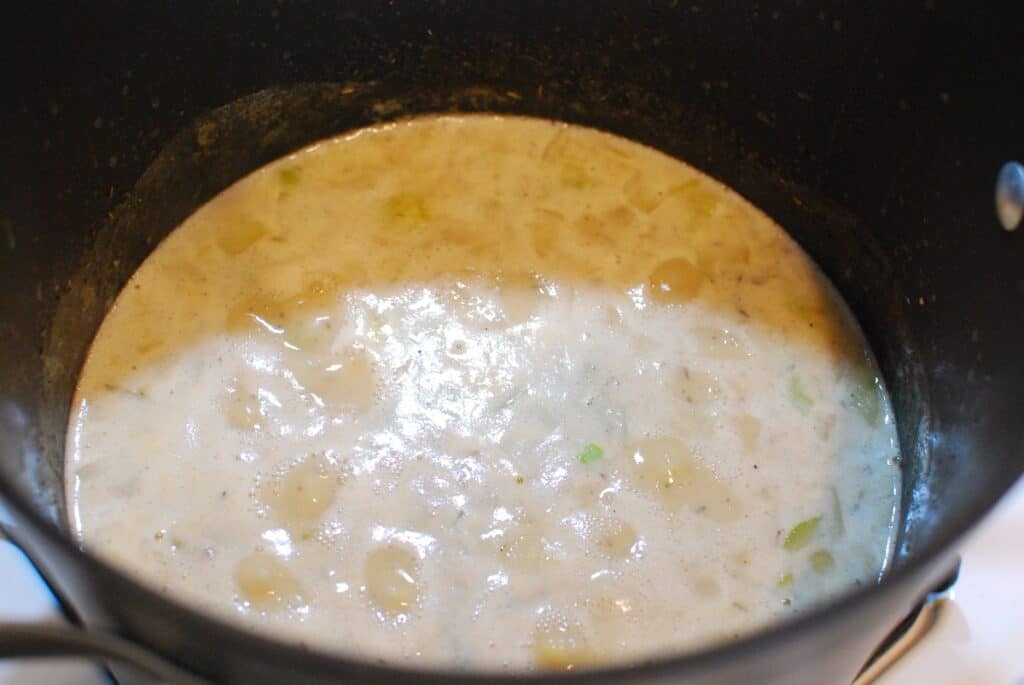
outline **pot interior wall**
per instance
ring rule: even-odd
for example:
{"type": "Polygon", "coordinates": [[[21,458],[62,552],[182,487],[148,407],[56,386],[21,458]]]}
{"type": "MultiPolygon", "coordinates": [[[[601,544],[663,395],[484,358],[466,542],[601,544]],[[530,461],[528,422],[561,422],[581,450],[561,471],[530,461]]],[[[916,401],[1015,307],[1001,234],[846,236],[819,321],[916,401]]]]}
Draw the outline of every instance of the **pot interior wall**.
{"type": "Polygon", "coordinates": [[[977,16],[953,3],[922,6],[745,8],[510,3],[488,7],[469,2],[388,5],[370,2],[345,6],[285,7],[257,3],[242,17],[218,5],[147,4],[54,10],[27,6],[8,27],[43,27],[9,34],[2,44],[5,65],[31,54],[30,66],[10,75],[12,105],[0,115],[7,131],[0,191],[1,346],[0,369],[0,473],[58,525],[63,525],[62,441],[74,380],[92,335],[122,284],[162,237],[208,198],[254,168],[307,143],[363,124],[426,111],[503,111],[552,117],[612,130],[680,157],[731,185],[788,229],[820,263],[850,303],[874,346],[894,396],[906,468],[899,560],[944,543],[994,500],[1020,472],[1021,410],[1009,402],[1024,373],[1012,347],[1022,325],[1008,315],[1024,290],[1019,272],[1024,242],[997,229],[990,207],[993,173],[1022,143],[1015,124],[1024,96],[994,86],[1013,75],[993,59],[1020,42],[1016,22],[977,16]]]}

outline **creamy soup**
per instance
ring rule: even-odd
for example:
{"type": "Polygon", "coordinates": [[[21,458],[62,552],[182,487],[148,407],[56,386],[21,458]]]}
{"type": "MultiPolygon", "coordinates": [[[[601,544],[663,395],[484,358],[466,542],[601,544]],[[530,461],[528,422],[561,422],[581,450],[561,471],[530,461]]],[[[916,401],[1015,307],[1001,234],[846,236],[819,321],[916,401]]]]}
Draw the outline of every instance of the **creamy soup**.
{"type": "Polygon", "coordinates": [[[788,618],[855,586],[874,583],[886,566],[898,483],[896,429],[878,372],[858,327],[821,273],[785,232],[734,192],[692,168],[651,149],[596,131],[532,118],[428,117],[366,129],[309,147],[248,176],[205,205],[167,238],[129,281],[98,334],[80,378],[69,430],[66,467],[71,520],[83,546],[177,600],[277,638],[401,665],[501,670],[570,669],[689,651],[788,618]]]}

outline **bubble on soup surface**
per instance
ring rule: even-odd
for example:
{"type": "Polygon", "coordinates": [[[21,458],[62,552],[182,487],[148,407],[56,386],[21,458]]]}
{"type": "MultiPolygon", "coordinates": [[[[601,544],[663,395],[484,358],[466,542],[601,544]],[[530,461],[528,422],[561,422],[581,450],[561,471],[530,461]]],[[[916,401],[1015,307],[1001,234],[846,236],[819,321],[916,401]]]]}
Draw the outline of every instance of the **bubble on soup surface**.
{"type": "Polygon", "coordinates": [[[734,493],[713,471],[698,460],[690,448],[677,439],[666,437],[642,439],[632,448],[633,458],[632,477],[638,489],[651,495],[670,511],[676,511],[685,506],[697,513],[718,522],[734,521],[742,515],[742,508],[734,493]]]}
{"type": "Polygon", "coordinates": [[[419,598],[418,576],[419,570],[419,561],[415,554],[404,548],[396,546],[389,546],[375,549],[367,558],[364,570],[366,592],[369,598],[378,609],[389,614],[405,613],[415,607],[419,598]]]}
{"type": "Polygon", "coordinates": [[[234,578],[242,599],[256,609],[262,610],[279,608],[301,604],[303,600],[303,590],[298,580],[281,560],[265,552],[256,552],[239,561],[235,567],[234,578]]]}

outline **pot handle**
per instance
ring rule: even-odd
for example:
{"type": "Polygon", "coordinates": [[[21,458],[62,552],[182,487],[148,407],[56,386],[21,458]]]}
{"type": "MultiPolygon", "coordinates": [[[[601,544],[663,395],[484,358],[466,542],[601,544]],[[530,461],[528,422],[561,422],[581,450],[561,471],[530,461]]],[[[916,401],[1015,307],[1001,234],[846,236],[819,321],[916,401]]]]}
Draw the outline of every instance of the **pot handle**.
{"type": "MultiPolygon", "coordinates": [[[[79,627],[69,624],[58,624],[26,622],[0,622],[0,660],[22,658],[65,657],[80,657],[104,664],[108,661],[120,662],[146,678],[148,682],[188,685],[210,685],[205,681],[187,672],[141,646],[114,634],[79,627]]],[[[0,516],[0,540],[11,544],[23,554],[26,561],[52,593],[48,582],[24,548],[6,531],[0,516]]]]}
{"type": "Polygon", "coordinates": [[[885,637],[851,685],[872,685],[925,636],[937,623],[948,601],[952,600],[954,587],[960,572],[961,560],[957,558],[955,564],[947,576],[885,637]]]}
{"type": "Polygon", "coordinates": [[[124,663],[158,683],[189,685],[209,685],[206,681],[188,673],[132,642],[111,634],[85,630],[70,626],[63,626],[2,622],[0,626],[0,660],[12,658],[61,657],[82,657],[98,661],[112,660],[124,663]]]}

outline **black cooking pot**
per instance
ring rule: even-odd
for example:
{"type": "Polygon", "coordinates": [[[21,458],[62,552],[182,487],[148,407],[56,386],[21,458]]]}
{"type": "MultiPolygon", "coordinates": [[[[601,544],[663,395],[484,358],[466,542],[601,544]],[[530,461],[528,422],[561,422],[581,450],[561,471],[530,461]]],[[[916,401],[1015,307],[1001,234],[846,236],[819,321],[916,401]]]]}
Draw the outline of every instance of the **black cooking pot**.
{"type": "Polygon", "coordinates": [[[830,3],[574,2],[449,2],[170,3],[20,4],[7,8],[0,44],[4,72],[0,204],[0,492],[7,509],[3,528],[30,553],[84,631],[55,640],[0,631],[0,654],[71,650],[147,660],[139,646],[212,681],[227,683],[501,682],[526,680],[402,671],[313,652],[253,636],[179,606],[80,552],[68,537],[62,478],[63,434],[75,379],[92,336],[121,286],[161,238],[215,193],[259,166],[305,144],[364,124],[431,111],[497,111],[544,116],[603,128],[662,149],[723,180],[788,228],[831,277],[862,322],[888,380],[899,422],[904,482],[894,564],[885,581],[791,622],[717,649],[630,668],[542,678],[546,681],[732,683],[849,683],[877,642],[948,568],[957,542],[1024,470],[1024,426],[1021,300],[1024,296],[1024,236],[1000,229],[991,204],[995,173],[1024,147],[1020,116],[1024,109],[1024,4],[1008,2],[982,11],[960,1],[830,3]]]}

